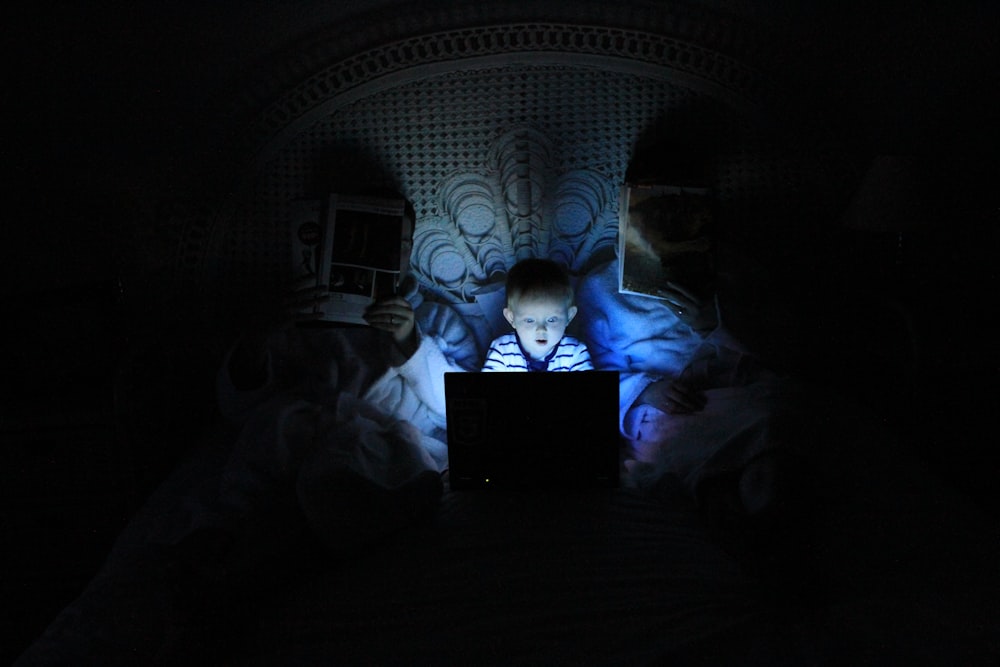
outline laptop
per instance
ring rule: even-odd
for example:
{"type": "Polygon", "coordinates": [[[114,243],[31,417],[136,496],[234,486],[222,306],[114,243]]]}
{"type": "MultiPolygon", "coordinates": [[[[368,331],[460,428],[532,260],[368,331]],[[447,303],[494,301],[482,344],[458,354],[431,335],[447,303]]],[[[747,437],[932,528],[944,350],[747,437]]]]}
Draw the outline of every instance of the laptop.
{"type": "Polygon", "coordinates": [[[445,378],[450,489],[455,490],[494,488],[609,488],[619,486],[619,377],[617,371],[545,372],[447,372],[445,378]]]}

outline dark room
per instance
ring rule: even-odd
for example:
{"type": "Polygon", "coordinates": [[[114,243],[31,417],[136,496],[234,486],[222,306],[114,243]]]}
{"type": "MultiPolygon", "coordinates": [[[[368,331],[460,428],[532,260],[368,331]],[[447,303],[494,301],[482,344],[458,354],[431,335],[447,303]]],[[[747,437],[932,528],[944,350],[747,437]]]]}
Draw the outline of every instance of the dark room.
{"type": "Polygon", "coordinates": [[[5,40],[15,48],[6,80],[8,188],[0,301],[7,332],[0,369],[1,519],[8,564],[1,588],[4,664],[35,665],[984,665],[1000,665],[1000,458],[991,435],[1000,371],[995,339],[1000,157],[997,135],[1000,4],[983,0],[833,0],[407,1],[232,0],[158,3],[48,2],[7,12],[5,40]]]}

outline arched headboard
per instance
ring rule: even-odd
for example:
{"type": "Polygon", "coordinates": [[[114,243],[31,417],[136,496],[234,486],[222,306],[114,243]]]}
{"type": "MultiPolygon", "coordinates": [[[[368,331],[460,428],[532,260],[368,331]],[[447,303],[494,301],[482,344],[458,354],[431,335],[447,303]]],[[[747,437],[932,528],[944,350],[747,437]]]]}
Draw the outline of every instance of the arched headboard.
{"type": "MultiPolygon", "coordinates": [[[[730,226],[778,235],[789,220],[816,218],[839,193],[843,164],[828,145],[804,144],[780,132],[780,95],[761,71],[705,43],[719,45],[719,34],[681,24],[617,27],[605,16],[603,25],[570,21],[509,21],[408,34],[321,64],[311,62],[263,109],[236,142],[247,159],[245,171],[217,205],[181,219],[177,233],[175,277],[182,288],[198,292],[208,309],[219,314],[279,298],[291,264],[288,227],[292,201],[335,191],[393,189],[412,203],[417,218],[411,264],[427,301],[455,310],[474,326],[479,341],[488,341],[495,327],[488,313],[500,311],[493,297],[507,267],[524,256],[550,256],[578,275],[613,252],[616,237],[618,189],[639,149],[669,139],[703,154],[709,178],[730,226]]],[[[739,43],[738,35],[727,33],[726,44],[739,43]]]]}

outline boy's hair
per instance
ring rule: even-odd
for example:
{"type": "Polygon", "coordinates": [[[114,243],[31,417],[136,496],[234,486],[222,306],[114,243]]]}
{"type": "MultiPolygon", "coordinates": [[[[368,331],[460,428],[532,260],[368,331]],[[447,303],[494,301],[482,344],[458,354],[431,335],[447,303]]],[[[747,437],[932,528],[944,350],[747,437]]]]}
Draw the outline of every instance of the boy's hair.
{"type": "Polygon", "coordinates": [[[520,261],[513,266],[508,273],[506,280],[506,300],[508,308],[520,298],[543,296],[548,297],[565,298],[567,305],[571,305],[574,297],[574,292],[568,272],[559,264],[549,259],[535,258],[528,258],[520,261]]]}

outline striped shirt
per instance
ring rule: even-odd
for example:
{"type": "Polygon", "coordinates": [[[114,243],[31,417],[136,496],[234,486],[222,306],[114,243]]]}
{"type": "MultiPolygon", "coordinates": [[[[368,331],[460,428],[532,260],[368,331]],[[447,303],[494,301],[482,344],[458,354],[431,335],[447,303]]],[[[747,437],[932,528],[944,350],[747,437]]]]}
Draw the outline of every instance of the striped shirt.
{"type": "Polygon", "coordinates": [[[537,371],[577,371],[594,370],[586,344],[573,337],[564,336],[544,361],[540,362],[531,360],[522,348],[515,332],[511,332],[498,337],[491,343],[482,371],[510,371],[514,372],[537,371]]]}

